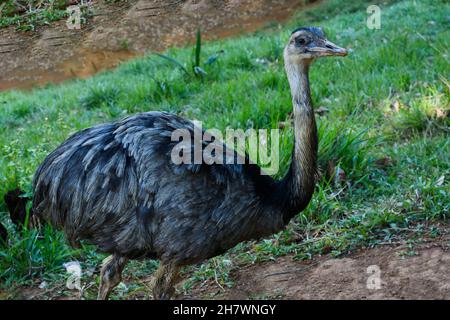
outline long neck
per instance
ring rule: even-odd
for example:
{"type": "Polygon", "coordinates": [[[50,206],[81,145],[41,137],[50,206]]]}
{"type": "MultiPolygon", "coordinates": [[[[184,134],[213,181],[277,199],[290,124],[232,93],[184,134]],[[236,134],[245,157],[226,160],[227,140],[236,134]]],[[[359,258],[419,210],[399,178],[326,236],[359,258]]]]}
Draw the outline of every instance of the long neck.
{"type": "Polygon", "coordinates": [[[291,164],[288,172],[278,185],[281,190],[285,194],[285,198],[283,212],[283,221],[286,223],[295,215],[305,208],[311,199],[314,190],[317,160],[318,141],[316,123],[311,99],[309,83],[309,63],[304,64],[290,63],[286,61],[286,70],[291,90],[293,106],[294,126],[294,148],[292,152],[291,164]]]}

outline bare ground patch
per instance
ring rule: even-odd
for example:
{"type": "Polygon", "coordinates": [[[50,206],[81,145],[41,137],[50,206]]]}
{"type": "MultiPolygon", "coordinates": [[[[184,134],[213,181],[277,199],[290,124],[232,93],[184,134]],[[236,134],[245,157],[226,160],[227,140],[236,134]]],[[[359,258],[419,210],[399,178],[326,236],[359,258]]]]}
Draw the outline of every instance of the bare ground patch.
{"type": "Polygon", "coordinates": [[[221,290],[212,283],[202,288],[195,288],[190,297],[179,296],[179,298],[246,299],[397,299],[450,299],[450,238],[447,236],[436,241],[428,242],[412,249],[405,245],[395,247],[385,246],[362,250],[352,255],[339,258],[332,258],[327,255],[311,261],[296,261],[288,256],[280,258],[274,261],[249,266],[239,270],[234,274],[235,284],[234,288],[221,290]],[[367,282],[370,275],[367,268],[374,265],[380,268],[381,289],[367,289],[367,282]]]}

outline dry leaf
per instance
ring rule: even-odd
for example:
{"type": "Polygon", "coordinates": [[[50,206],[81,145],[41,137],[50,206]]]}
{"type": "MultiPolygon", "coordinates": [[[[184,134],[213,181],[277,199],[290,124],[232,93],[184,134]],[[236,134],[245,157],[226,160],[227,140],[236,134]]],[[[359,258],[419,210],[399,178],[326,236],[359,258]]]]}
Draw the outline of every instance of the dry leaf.
{"type": "Polygon", "coordinates": [[[442,186],[444,182],[445,178],[444,174],[443,176],[439,177],[439,178],[436,183],[435,186],[442,186]]]}
{"type": "Polygon", "coordinates": [[[315,111],[315,113],[319,115],[320,116],[324,115],[325,113],[329,112],[329,109],[326,107],[322,106],[318,108],[315,111]]]}
{"type": "Polygon", "coordinates": [[[387,157],[378,158],[380,159],[375,160],[375,164],[379,167],[384,168],[391,166],[395,163],[394,162],[390,157],[386,156],[387,157]]]}

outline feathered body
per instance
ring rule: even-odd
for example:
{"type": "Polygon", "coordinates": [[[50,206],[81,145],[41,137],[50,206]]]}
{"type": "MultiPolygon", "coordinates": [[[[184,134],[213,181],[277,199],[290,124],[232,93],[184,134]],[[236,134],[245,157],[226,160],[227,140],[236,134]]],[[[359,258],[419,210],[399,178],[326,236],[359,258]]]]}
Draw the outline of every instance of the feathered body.
{"type": "Polygon", "coordinates": [[[251,163],[239,164],[187,164],[175,165],[171,160],[172,149],[179,142],[171,140],[172,132],[177,129],[188,129],[194,138],[194,124],[173,114],[160,112],[149,112],[135,115],[114,123],[98,125],[75,134],[49,155],[36,172],[34,184],[34,206],[35,213],[63,229],[70,242],[74,244],[83,239],[95,244],[104,252],[115,253],[131,258],[150,257],[182,263],[194,263],[221,253],[242,241],[271,234],[280,230],[284,226],[282,214],[283,197],[277,191],[279,184],[269,177],[260,174],[259,167],[251,163]]]}

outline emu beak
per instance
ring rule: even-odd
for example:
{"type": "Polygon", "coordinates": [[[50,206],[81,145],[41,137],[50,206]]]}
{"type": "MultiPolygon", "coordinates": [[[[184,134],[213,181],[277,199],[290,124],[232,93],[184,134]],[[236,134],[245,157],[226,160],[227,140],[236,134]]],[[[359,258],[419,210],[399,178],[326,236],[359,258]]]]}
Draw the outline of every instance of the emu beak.
{"type": "Polygon", "coordinates": [[[307,50],[315,53],[319,56],[345,56],[349,53],[348,52],[345,48],[340,47],[333,43],[325,39],[321,45],[316,47],[310,48],[307,50]]]}

